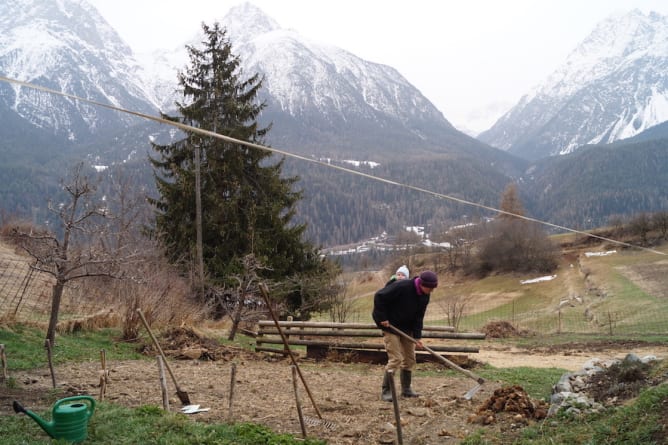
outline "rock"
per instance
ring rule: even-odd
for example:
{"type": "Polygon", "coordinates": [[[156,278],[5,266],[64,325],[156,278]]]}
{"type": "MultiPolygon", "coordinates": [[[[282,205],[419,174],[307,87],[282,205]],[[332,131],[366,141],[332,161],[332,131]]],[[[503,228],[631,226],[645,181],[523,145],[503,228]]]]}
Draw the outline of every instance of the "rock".
{"type": "Polygon", "coordinates": [[[634,353],[630,353],[625,356],[624,361],[626,361],[630,363],[638,363],[641,361],[639,357],[635,354],[634,353]]]}
{"type": "Polygon", "coordinates": [[[380,427],[381,433],[394,432],[395,430],[395,426],[388,422],[385,423],[380,427]]]}
{"type": "Polygon", "coordinates": [[[425,417],[429,415],[430,411],[429,409],[416,407],[411,407],[406,411],[410,414],[417,417],[425,417]]]}
{"type": "Polygon", "coordinates": [[[570,380],[573,375],[574,374],[568,373],[562,375],[560,379],[552,388],[552,393],[571,392],[572,390],[571,382],[570,380]]]}

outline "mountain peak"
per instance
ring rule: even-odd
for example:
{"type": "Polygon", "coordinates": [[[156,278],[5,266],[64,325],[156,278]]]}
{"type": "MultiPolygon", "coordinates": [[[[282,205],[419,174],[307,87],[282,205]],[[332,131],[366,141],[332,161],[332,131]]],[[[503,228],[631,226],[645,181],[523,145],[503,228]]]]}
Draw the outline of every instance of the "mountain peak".
{"type": "Polygon", "coordinates": [[[658,56],[664,58],[668,52],[668,17],[653,13],[646,15],[637,9],[625,13],[614,13],[598,24],[594,29],[570,54],[563,65],[552,74],[540,88],[539,93],[561,95],[570,94],[591,82],[609,75],[613,72],[619,70],[621,65],[630,64],[641,58],[658,56]]]}
{"type": "Polygon", "coordinates": [[[235,40],[238,45],[243,44],[250,40],[254,36],[268,33],[272,31],[281,29],[280,25],[272,18],[259,8],[248,2],[244,2],[230,9],[223,19],[223,23],[228,31],[228,36],[234,36],[235,40]]]}
{"type": "MultiPolygon", "coordinates": [[[[154,105],[146,100],[146,93],[136,79],[136,73],[140,68],[134,59],[130,48],[124,43],[116,32],[86,0],[16,0],[11,2],[0,2],[0,72],[12,77],[55,89],[64,93],[137,110],[150,111],[154,105]]],[[[128,123],[132,118],[64,98],[15,86],[4,86],[5,90],[0,95],[0,112],[4,109],[14,110],[25,123],[71,141],[86,139],[101,131],[105,124],[112,122],[128,123]]]]}
{"type": "Polygon", "coordinates": [[[657,13],[645,14],[636,9],[623,14],[614,14],[599,23],[591,33],[570,54],[563,65],[548,77],[544,83],[525,96],[490,129],[478,136],[481,140],[529,159],[569,153],[586,144],[604,144],[631,137],[668,119],[668,75],[665,68],[668,63],[668,17],[657,13]]]}

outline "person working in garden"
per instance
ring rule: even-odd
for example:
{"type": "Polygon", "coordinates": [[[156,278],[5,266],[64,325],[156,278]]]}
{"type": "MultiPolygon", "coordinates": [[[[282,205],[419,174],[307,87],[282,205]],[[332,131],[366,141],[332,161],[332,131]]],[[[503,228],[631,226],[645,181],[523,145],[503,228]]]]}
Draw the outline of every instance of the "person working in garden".
{"type": "Polygon", "coordinates": [[[387,371],[395,371],[400,370],[401,394],[405,397],[419,397],[411,388],[412,372],[416,364],[415,347],[422,348],[421,338],[424,318],[432,290],[438,286],[438,276],[432,271],[427,270],[422,272],[419,276],[412,279],[398,280],[379,290],[375,293],[372,317],[377,326],[383,330],[383,339],[388,358],[383,381],[381,397],[383,401],[392,401],[387,371]],[[397,328],[417,341],[413,342],[394,332],[390,326],[397,328]]]}

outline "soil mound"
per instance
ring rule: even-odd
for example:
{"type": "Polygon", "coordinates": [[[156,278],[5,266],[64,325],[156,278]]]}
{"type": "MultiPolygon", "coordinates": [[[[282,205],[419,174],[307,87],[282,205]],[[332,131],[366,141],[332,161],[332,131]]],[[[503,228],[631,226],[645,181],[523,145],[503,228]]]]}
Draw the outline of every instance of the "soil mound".
{"type": "MultiPolygon", "coordinates": [[[[229,361],[242,352],[242,349],[222,345],[215,339],[209,338],[198,332],[193,327],[180,327],[169,329],[161,334],[158,341],[166,356],[172,357],[176,359],[187,360],[208,360],[212,361],[221,360],[229,361]]],[[[156,355],[158,352],[152,342],[140,346],[140,353],[147,355],[156,355]]]]}
{"type": "Polygon", "coordinates": [[[505,338],[516,337],[526,335],[526,332],[523,332],[517,329],[510,323],[506,321],[496,321],[488,323],[483,327],[482,332],[485,333],[487,338],[505,338]]]}
{"type": "Polygon", "coordinates": [[[527,424],[529,419],[537,420],[544,419],[547,415],[549,407],[545,401],[531,399],[526,392],[521,386],[514,385],[500,388],[495,390],[492,396],[482,403],[475,414],[469,418],[469,423],[476,423],[486,425],[498,422],[498,414],[502,414],[511,415],[514,421],[523,424],[527,424]]]}

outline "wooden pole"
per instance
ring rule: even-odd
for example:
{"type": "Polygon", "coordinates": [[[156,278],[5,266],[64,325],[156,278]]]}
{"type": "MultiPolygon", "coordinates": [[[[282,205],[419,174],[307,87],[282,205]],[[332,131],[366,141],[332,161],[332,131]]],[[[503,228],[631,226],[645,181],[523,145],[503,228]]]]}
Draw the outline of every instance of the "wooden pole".
{"type": "Polygon", "coordinates": [[[398,400],[398,396],[395,384],[394,375],[394,371],[388,370],[386,372],[390,386],[392,397],[393,407],[396,425],[397,441],[398,445],[403,445],[401,420],[399,407],[398,400]]]}
{"type": "Polygon", "coordinates": [[[4,382],[8,379],[7,366],[7,362],[5,350],[5,346],[4,344],[0,344],[0,360],[2,364],[2,373],[1,377],[2,377],[0,381],[4,382]]]}
{"type": "Polygon", "coordinates": [[[298,416],[299,421],[302,433],[302,437],[305,439],[307,436],[301,404],[298,389],[297,374],[295,366],[291,366],[292,374],[292,378],[296,404],[298,416]]]}
{"type": "Polygon", "coordinates": [[[289,346],[287,339],[283,333],[272,307],[268,295],[268,290],[265,283],[260,283],[259,287],[264,300],[267,307],[288,352],[291,360],[296,369],[314,408],[319,418],[323,419],[319,409],[303,376],[292,351],[289,346]]]}
{"type": "MultiPolygon", "coordinates": [[[[289,347],[288,347],[290,335],[286,330],[282,330],[285,335],[286,340],[289,340],[285,342],[284,343],[284,351],[288,352],[289,347]]],[[[288,316],[287,318],[287,322],[291,322],[293,321],[293,317],[292,316],[288,316]]]]}
{"type": "Polygon", "coordinates": [[[108,372],[106,368],[106,352],[103,348],[100,351],[101,364],[100,381],[100,390],[99,399],[100,401],[104,400],[104,397],[106,393],[106,386],[108,382],[108,372]]]}
{"type": "Polygon", "coordinates": [[[232,416],[233,402],[234,396],[234,392],[236,376],[236,363],[232,363],[231,369],[230,380],[230,392],[229,397],[228,416],[231,420],[232,416]]]}
{"type": "MultiPolygon", "coordinates": [[[[288,328],[292,327],[297,328],[331,328],[332,330],[345,329],[360,329],[373,330],[375,331],[379,329],[375,323],[352,323],[330,322],[290,321],[281,321],[279,323],[282,328],[288,328]]],[[[443,332],[454,332],[455,328],[451,326],[439,326],[425,325],[423,328],[423,333],[428,331],[443,332]]],[[[269,320],[261,320],[257,322],[259,327],[269,327],[274,326],[274,322],[269,320]]]]}
{"type": "Polygon", "coordinates": [[[157,359],[161,391],[162,396],[163,408],[166,412],[170,410],[168,390],[167,389],[167,382],[162,357],[158,354],[157,359]]]}
{"type": "Polygon", "coordinates": [[[196,244],[197,278],[197,288],[202,289],[204,285],[204,270],[203,251],[202,218],[201,182],[201,159],[200,148],[199,145],[195,147],[195,175],[196,219],[196,244]]]}
{"type": "Polygon", "coordinates": [[[49,339],[45,339],[45,347],[47,351],[47,355],[48,363],[51,375],[52,382],[52,386],[55,390],[56,386],[56,379],[52,361],[52,356],[51,343],[49,339]]]}

